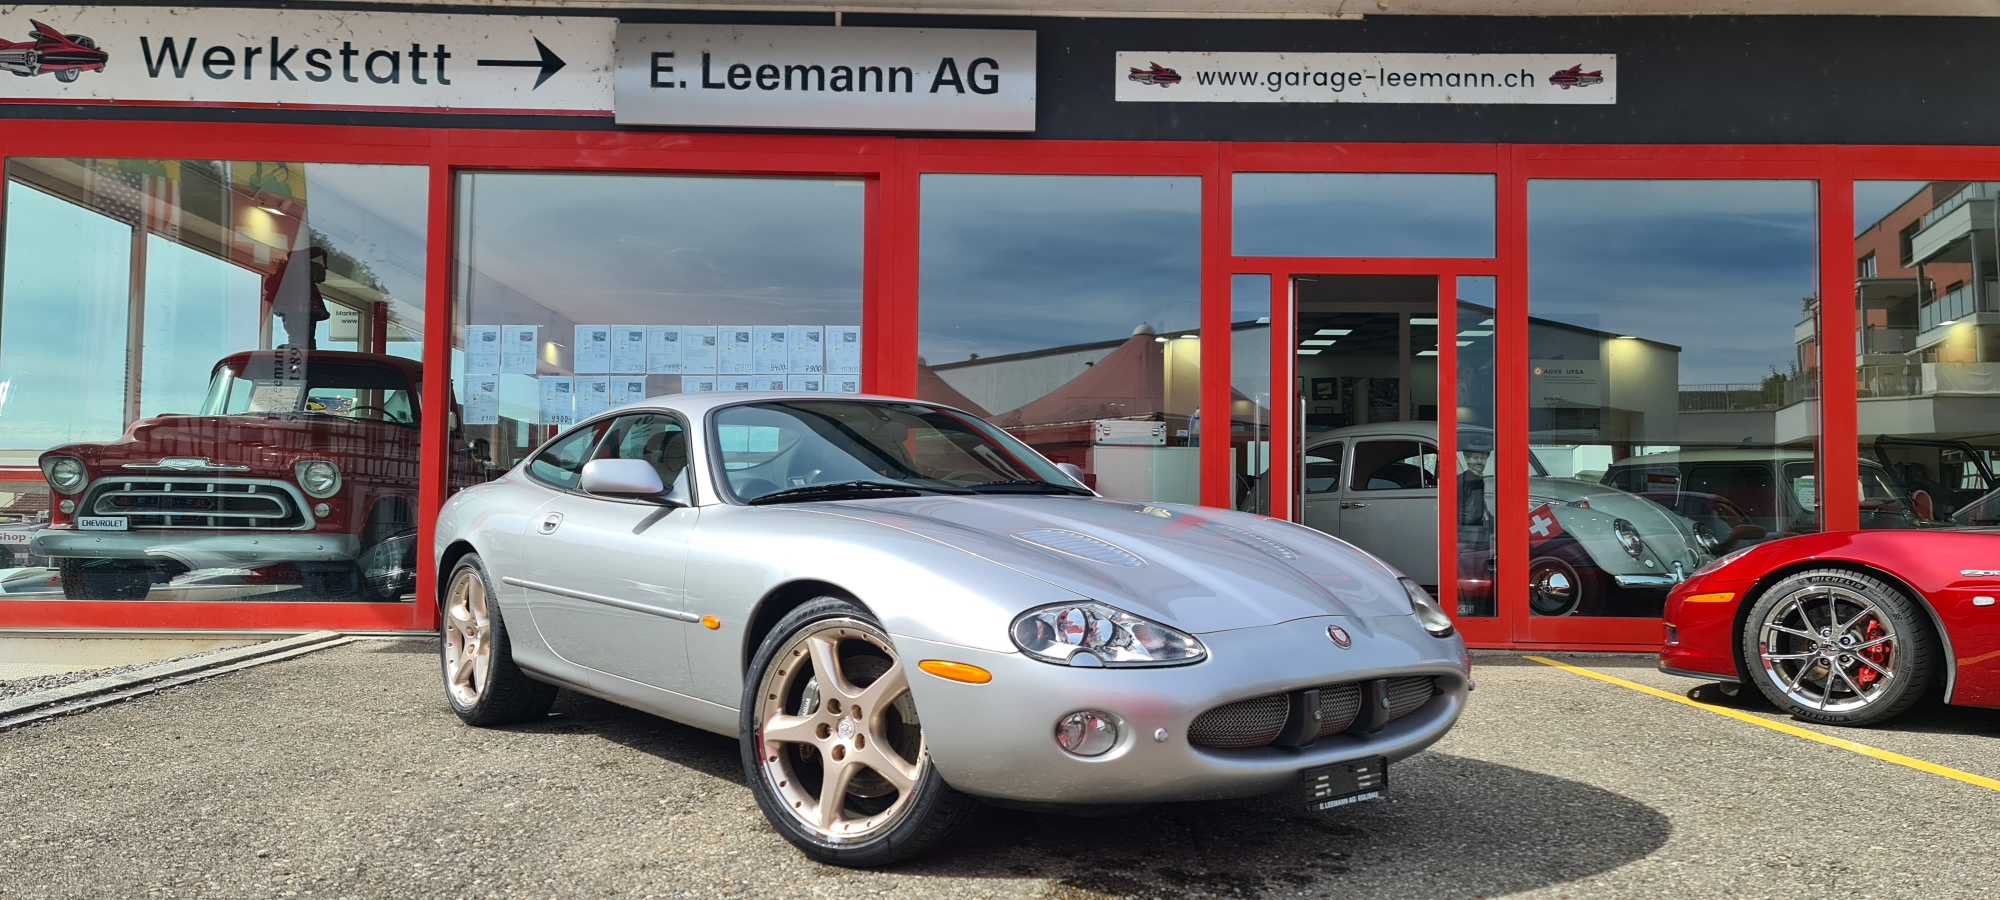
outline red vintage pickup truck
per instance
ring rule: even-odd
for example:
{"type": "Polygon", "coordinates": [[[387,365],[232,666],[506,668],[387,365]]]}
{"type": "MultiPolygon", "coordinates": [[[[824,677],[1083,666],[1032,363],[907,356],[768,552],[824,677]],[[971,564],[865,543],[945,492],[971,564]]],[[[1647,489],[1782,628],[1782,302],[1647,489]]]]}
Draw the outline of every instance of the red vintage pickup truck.
{"type": "Polygon", "coordinates": [[[208,394],[200,413],[159,415],[136,422],[116,441],[64,445],[43,452],[38,462],[56,500],[48,525],[30,538],[32,553],[54,560],[67,599],[144,599],[152,587],[194,570],[237,568],[280,583],[297,583],[305,599],[393,600],[403,585],[365,576],[398,566],[379,557],[392,550],[399,557],[412,552],[419,463],[421,365],[399,356],[282,348],[233,354],[215,365],[208,394]]]}

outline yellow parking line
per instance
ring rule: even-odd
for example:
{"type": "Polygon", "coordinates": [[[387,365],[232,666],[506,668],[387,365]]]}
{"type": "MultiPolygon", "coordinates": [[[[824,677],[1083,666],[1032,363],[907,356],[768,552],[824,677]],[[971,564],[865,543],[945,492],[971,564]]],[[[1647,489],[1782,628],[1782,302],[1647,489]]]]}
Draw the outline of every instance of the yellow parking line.
{"type": "MultiPolygon", "coordinates": [[[[1538,656],[1528,655],[1526,659],[1577,674],[1779,732],[1991,790],[2000,791],[2000,780],[1944,766],[1852,741],[1828,736],[1803,728],[1739,711],[1700,702],[1663,690],[1538,656]]],[[[1743,690],[1755,690],[1754,686],[1745,683],[1743,690]]]]}

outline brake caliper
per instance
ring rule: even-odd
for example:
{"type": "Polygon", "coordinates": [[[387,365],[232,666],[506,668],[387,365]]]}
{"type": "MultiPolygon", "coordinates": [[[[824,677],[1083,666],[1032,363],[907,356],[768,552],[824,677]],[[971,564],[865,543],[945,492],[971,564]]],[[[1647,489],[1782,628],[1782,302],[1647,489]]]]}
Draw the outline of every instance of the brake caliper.
{"type": "MultiPolygon", "coordinates": [[[[1888,668],[1888,660],[1892,644],[1885,642],[1859,650],[1858,655],[1883,668],[1888,668]]],[[[1887,633],[1879,619],[1872,619],[1863,634],[1863,643],[1884,637],[1887,633]]],[[[1857,674],[1857,682],[1864,687],[1871,686],[1880,679],[1881,675],[1876,669],[1864,666],[1857,674]]]]}

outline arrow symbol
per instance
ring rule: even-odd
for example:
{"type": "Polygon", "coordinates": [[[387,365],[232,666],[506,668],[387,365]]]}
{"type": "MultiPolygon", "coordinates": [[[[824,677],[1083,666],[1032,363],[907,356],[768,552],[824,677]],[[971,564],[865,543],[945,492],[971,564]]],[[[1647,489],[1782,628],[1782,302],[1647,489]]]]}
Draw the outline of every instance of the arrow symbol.
{"type": "Polygon", "coordinates": [[[567,64],[536,37],[534,40],[540,59],[530,60],[493,60],[481,59],[477,61],[477,66],[539,68],[540,72],[531,90],[537,89],[567,64]]]}

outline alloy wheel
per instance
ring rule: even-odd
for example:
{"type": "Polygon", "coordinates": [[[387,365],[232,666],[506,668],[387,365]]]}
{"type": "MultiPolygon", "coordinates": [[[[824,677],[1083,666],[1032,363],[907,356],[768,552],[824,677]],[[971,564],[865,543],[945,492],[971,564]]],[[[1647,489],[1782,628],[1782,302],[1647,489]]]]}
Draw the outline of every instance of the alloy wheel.
{"type": "Polygon", "coordinates": [[[1578,572],[1565,561],[1546,556],[1531,562],[1529,599],[1532,613],[1544,616],[1563,616],[1574,612],[1581,602],[1582,580],[1578,572]]]}
{"type": "Polygon", "coordinates": [[[885,633],[852,617],[817,621],[793,636],[769,665],[759,691],[757,750],[762,777],[789,814],[823,841],[840,844],[863,841],[895,826],[911,809],[928,762],[921,729],[910,694],[907,674],[885,633]]]}
{"type": "Polygon", "coordinates": [[[1773,687],[1798,706],[1833,714],[1861,710],[1880,699],[1895,684],[1900,640],[1893,621],[1876,602],[1863,593],[1833,585],[1806,585],[1773,604],[1759,625],[1757,653],[1773,687]]]}
{"type": "Polygon", "coordinates": [[[448,688],[455,703],[465,709],[478,703],[486,687],[491,667],[492,626],[484,580],[472,568],[459,571],[448,592],[444,612],[444,641],[443,664],[448,688]]]}

